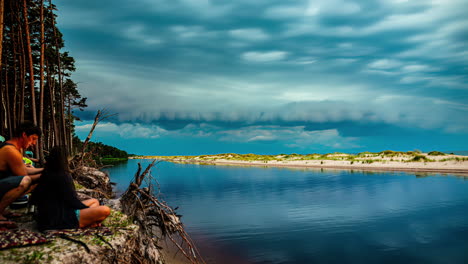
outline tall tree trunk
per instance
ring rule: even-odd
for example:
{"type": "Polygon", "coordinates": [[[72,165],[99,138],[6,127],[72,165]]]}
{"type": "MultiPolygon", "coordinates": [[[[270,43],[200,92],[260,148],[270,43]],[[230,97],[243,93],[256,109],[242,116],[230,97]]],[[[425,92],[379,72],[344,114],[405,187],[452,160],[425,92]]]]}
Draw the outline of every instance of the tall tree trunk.
{"type": "MultiPolygon", "coordinates": [[[[40,91],[39,114],[39,126],[43,131],[44,115],[44,62],[45,52],[44,29],[44,0],[41,0],[40,11],[40,23],[41,31],[40,40],[41,44],[40,63],[40,69],[39,67],[40,75],[40,88],[39,86],[40,91]]],[[[43,149],[44,144],[44,139],[40,139],[39,142],[39,160],[43,160],[44,156],[43,149]]]]}
{"type": "Polygon", "coordinates": [[[17,124],[24,121],[25,119],[25,110],[24,112],[25,104],[25,94],[26,86],[24,78],[26,70],[26,60],[24,52],[22,55],[19,55],[20,59],[20,70],[19,74],[20,78],[20,83],[19,88],[21,91],[20,102],[19,113],[19,117],[17,121],[17,124]]]}
{"type": "MultiPolygon", "coordinates": [[[[3,41],[4,15],[4,0],[0,0],[0,73],[2,72],[2,66],[3,48],[3,41]]],[[[0,96],[1,102],[5,101],[4,100],[2,83],[0,81],[0,96]]],[[[5,120],[2,122],[6,122],[3,124],[1,124],[0,128],[6,127],[7,122],[6,121],[7,116],[2,117],[1,115],[0,120],[5,120]]],[[[0,133],[4,133],[3,129],[1,129],[0,133]]],[[[5,80],[6,78],[7,73],[5,70],[5,80]]],[[[2,77],[2,74],[0,74],[0,78],[2,77]]],[[[6,88],[5,86],[5,91],[7,92],[6,88]]],[[[2,108],[3,108],[3,104],[2,104],[2,108]]],[[[6,110],[4,113],[6,114],[6,110]]],[[[6,80],[5,83],[6,85],[6,80]]]]}
{"type": "Polygon", "coordinates": [[[67,126],[68,128],[67,132],[68,140],[68,145],[67,145],[69,149],[68,148],[69,153],[72,153],[72,151],[73,146],[72,141],[71,125],[72,119],[71,104],[71,100],[69,96],[68,99],[68,109],[67,113],[68,121],[69,125],[67,126]]]}
{"type": "MultiPolygon", "coordinates": [[[[1,127],[8,128],[8,124],[7,120],[8,116],[7,111],[8,111],[7,102],[7,96],[8,92],[5,86],[1,85],[0,88],[0,100],[1,98],[0,105],[0,113],[1,127]]],[[[3,78],[2,74],[0,74],[0,78],[3,78]]],[[[7,132],[2,130],[1,132],[3,133],[7,132]]],[[[1,70],[0,73],[2,73],[1,70]]]]}
{"type": "Polygon", "coordinates": [[[17,51],[17,46],[16,39],[13,34],[11,34],[11,38],[13,45],[13,50],[15,55],[13,57],[13,78],[14,78],[12,87],[14,92],[13,97],[13,105],[12,110],[13,118],[14,124],[18,118],[17,108],[18,96],[18,76],[17,71],[19,66],[18,66],[16,57],[17,51]]]}
{"type": "Polygon", "coordinates": [[[27,1],[23,0],[23,11],[26,39],[27,48],[29,60],[29,76],[31,95],[31,104],[30,109],[31,107],[32,120],[34,124],[37,124],[36,106],[35,97],[34,75],[34,71],[32,55],[31,40],[30,36],[29,23],[27,5],[27,1]]]}
{"type": "Polygon", "coordinates": [[[3,41],[3,37],[4,19],[4,0],[0,0],[0,71],[2,68],[2,61],[3,41]]]}
{"type": "MultiPolygon", "coordinates": [[[[24,52],[21,52],[18,55],[20,66],[19,74],[19,78],[20,82],[18,88],[21,92],[20,93],[20,98],[19,109],[18,120],[16,120],[16,122],[15,126],[24,121],[25,119],[25,110],[24,112],[25,104],[25,94],[26,86],[25,82],[26,62],[26,56],[24,52]]],[[[22,49],[24,51],[24,41],[22,37],[23,34],[22,29],[19,18],[18,19],[18,37],[19,45],[22,49]]]]}
{"type": "MultiPolygon", "coordinates": [[[[67,140],[66,131],[65,115],[64,106],[64,95],[63,82],[62,71],[61,58],[60,49],[58,43],[57,34],[55,24],[55,19],[52,15],[53,34],[54,33],[56,53],[57,59],[58,70],[59,92],[59,99],[60,97],[59,107],[60,123],[59,121],[60,134],[58,134],[59,138],[60,144],[65,145],[67,140]]],[[[49,0],[51,6],[52,6],[52,2],[53,1],[49,0]]]]}
{"type": "Polygon", "coordinates": [[[48,71],[47,77],[49,86],[49,96],[50,104],[49,102],[50,108],[50,115],[52,119],[52,127],[54,138],[54,145],[59,145],[59,143],[57,139],[59,133],[57,127],[55,104],[54,92],[55,80],[53,80],[52,75],[50,72],[51,68],[49,66],[47,67],[48,71]]]}

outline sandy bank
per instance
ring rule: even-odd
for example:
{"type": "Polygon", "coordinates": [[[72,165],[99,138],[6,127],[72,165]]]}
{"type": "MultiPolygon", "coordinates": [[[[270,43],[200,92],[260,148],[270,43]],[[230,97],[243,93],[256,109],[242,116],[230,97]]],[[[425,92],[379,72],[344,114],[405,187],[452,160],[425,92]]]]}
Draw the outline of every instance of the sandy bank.
{"type": "Polygon", "coordinates": [[[193,160],[191,161],[186,160],[183,162],[196,163],[203,163],[224,165],[247,166],[260,166],[283,167],[310,168],[344,169],[349,170],[363,170],[386,171],[397,171],[420,172],[447,173],[466,174],[468,177],[468,161],[458,162],[440,162],[414,163],[392,162],[376,162],[369,164],[352,164],[348,161],[321,160],[299,161],[236,161],[222,160],[204,161],[202,162],[193,160]]]}
{"type": "Polygon", "coordinates": [[[226,154],[195,156],[163,156],[141,157],[139,158],[146,158],[159,159],[172,162],[193,163],[221,165],[246,166],[296,167],[297,168],[318,168],[356,170],[391,171],[423,172],[436,173],[444,173],[463,174],[468,176],[468,156],[452,155],[446,155],[432,156],[425,153],[410,154],[393,152],[389,154],[373,153],[356,155],[344,154],[325,154],[299,155],[295,154],[287,155],[277,155],[231,154],[226,154]]]}

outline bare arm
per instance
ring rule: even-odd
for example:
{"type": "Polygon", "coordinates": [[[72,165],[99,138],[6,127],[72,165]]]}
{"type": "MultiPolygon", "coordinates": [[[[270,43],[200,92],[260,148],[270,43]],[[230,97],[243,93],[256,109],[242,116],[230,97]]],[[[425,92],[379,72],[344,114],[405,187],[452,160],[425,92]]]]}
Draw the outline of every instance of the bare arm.
{"type": "Polygon", "coordinates": [[[43,168],[42,168],[26,167],[27,175],[35,175],[41,173],[43,170],[43,168]]]}

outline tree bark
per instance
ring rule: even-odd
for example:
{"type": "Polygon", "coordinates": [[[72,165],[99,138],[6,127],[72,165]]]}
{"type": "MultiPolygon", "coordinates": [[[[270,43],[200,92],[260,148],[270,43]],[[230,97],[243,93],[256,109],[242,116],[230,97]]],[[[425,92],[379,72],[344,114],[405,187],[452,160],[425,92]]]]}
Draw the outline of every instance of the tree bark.
{"type": "Polygon", "coordinates": [[[3,48],[3,37],[4,19],[4,0],[0,0],[0,71],[2,68],[2,58],[3,52],[2,54],[3,48]]]}
{"type": "MultiPolygon", "coordinates": [[[[64,95],[63,82],[62,71],[61,58],[60,49],[58,43],[56,30],[55,25],[55,20],[56,19],[52,18],[53,31],[55,40],[56,51],[58,70],[59,93],[60,102],[59,103],[59,109],[60,121],[59,125],[60,131],[59,138],[60,144],[65,145],[67,140],[66,133],[65,117],[64,104],[64,95]]],[[[50,5],[52,5],[52,3],[50,0],[50,5]]]]}
{"type": "Polygon", "coordinates": [[[50,104],[49,102],[50,108],[50,114],[52,121],[52,128],[54,136],[53,138],[54,142],[55,145],[59,145],[59,143],[57,139],[58,133],[56,117],[55,104],[54,91],[55,81],[52,77],[52,75],[50,72],[50,66],[47,67],[48,71],[48,75],[47,73],[49,88],[49,96],[50,104]]]}
{"type": "Polygon", "coordinates": [[[31,40],[30,36],[29,23],[28,15],[27,4],[26,0],[23,0],[23,12],[25,29],[27,49],[28,53],[29,61],[29,76],[31,95],[31,108],[32,120],[34,124],[37,124],[36,106],[35,97],[34,74],[34,71],[32,55],[31,40]]]}
{"type": "MultiPolygon", "coordinates": [[[[40,60],[40,69],[39,67],[40,75],[40,88],[39,86],[40,91],[39,114],[39,127],[42,131],[43,130],[44,116],[44,62],[45,52],[44,29],[44,0],[41,0],[40,11],[40,39],[41,45],[40,60]]],[[[39,160],[43,160],[44,156],[43,149],[44,143],[44,139],[39,138],[39,160]]]]}
{"type": "Polygon", "coordinates": [[[92,126],[88,135],[83,144],[80,157],[80,160],[82,160],[85,154],[85,150],[91,138],[95,128],[99,122],[101,117],[102,117],[102,113],[99,109],[96,115],[92,126]]]}

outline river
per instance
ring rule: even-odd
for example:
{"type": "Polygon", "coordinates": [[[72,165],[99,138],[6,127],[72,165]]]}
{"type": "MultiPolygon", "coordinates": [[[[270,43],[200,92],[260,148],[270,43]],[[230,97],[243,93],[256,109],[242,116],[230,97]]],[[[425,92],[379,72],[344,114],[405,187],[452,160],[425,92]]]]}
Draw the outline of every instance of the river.
{"type": "MultiPolygon", "coordinates": [[[[360,171],[254,167],[219,166],[161,162],[151,172],[160,185],[160,190],[168,204],[179,208],[177,212],[183,215],[182,220],[188,232],[199,246],[208,263],[272,263],[276,264],[347,263],[468,263],[468,178],[451,175],[393,172],[368,172],[360,171]]],[[[131,160],[108,169],[112,181],[117,183],[116,190],[119,194],[127,187],[136,171],[138,161],[145,167],[151,160],[131,160]]]]}

